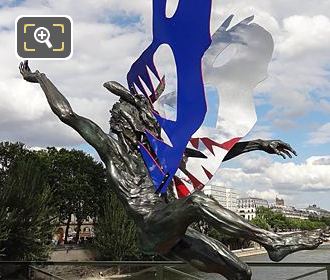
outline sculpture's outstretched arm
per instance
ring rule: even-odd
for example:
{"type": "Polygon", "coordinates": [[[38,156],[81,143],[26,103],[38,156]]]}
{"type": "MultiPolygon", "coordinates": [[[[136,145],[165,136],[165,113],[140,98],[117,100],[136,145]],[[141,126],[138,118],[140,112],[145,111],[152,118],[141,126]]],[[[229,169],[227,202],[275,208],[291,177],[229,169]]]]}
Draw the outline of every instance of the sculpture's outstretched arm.
{"type": "Polygon", "coordinates": [[[23,62],[22,62],[19,67],[21,73],[24,79],[29,82],[35,83],[39,83],[45,94],[49,104],[53,112],[58,116],[61,121],[75,129],[86,141],[96,149],[103,161],[106,161],[110,153],[111,155],[110,149],[111,145],[111,141],[108,135],[96,124],[92,121],[77,114],[73,111],[68,101],[59,91],[51,81],[47,78],[45,74],[38,72],[40,71],[32,72],[28,65],[28,61],[23,62]]]}
{"type": "Polygon", "coordinates": [[[235,157],[241,154],[246,153],[251,151],[260,150],[264,151],[270,154],[276,154],[283,157],[285,159],[287,155],[289,158],[293,158],[292,157],[291,153],[296,156],[297,156],[297,154],[295,150],[288,144],[280,140],[264,140],[258,139],[256,140],[241,142],[236,143],[230,151],[228,152],[223,161],[226,161],[235,157]]]}

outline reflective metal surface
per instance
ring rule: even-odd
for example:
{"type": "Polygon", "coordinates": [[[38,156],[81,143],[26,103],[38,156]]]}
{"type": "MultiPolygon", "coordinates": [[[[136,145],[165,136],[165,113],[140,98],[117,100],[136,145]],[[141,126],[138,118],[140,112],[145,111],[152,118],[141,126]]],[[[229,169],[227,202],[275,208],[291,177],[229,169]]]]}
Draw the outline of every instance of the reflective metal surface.
{"type": "MultiPolygon", "coordinates": [[[[27,62],[20,63],[20,72],[25,80],[40,85],[47,99],[51,109],[59,118],[62,122],[72,127],[90,144],[95,148],[106,166],[109,184],[123,203],[128,213],[136,221],[141,249],[145,252],[151,254],[157,253],[172,258],[184,260],[202,271],[222,274],[229,279],[251,279],[251,273],[249,267],[241,261],[221,243],[203,234],[188,228],[190,224],[196,221],[204,220],[221,232],[232,236],[246,238],[257,242],[266,248],[271,259],[278,262],[287,255],[293,252],[306,249],[314,249],[321,243],[320,232],[300,233],[282,236],[260,229],[249,223],[241,217],[225,208],[213,199],[198,191],[185,198],[176,200],[170,197],[161,197],[154,192],[153,184],[138,150],[138,142],[147,143],[143,132],[147,129],[156,136],[159,132],[159,126],[153,116],[151,103],[145,97],[130,94],[127,89],[115,82],[106,82],[105,87],[113,93],[120,96],[120,100],[112,107],[110,123],[112,134],[107,134],[94,122],[75,113],[67,100],[43,73],[31,71],[27,62]]],[[[283,142],[258,140],[234,146],[232,157],[251,150],[261,149],[271,153],[280,153],[283,142]]]]}
{"type": "MultiPolygon", "coordinates": [[[[252,129],[257,119],[252,93],[254,88],[267,77],[267,69],[272,56],[274,45],[271,34],[259,25],[252,23],[253,17],[247,18],[229,29],[233,16],[230,16],[218,29],[212,36],[212,43],[203,58],[203,75],[205,84],[214,90],[206,90],[208,114],[216,121],[211,125],[209,121],[204,122],[192,137],[188,147],[200,151],[205,157],[194,157],[187,160],[184,172],[178,172],[179,176],[186,179],[184,183],[191,193],[197,188],[201,189],[215,174],[224,158],[234,145],[252,129]],[[217,98],[211,95],[211,91],[216,93],[217,98]],[[209,109],[214,107],[214,113],[209,109]]],[[[170,108],[177,111],[176,92],[160,96],[155,105],[162,116],[167,117],[166,109],[170,108]]]]}

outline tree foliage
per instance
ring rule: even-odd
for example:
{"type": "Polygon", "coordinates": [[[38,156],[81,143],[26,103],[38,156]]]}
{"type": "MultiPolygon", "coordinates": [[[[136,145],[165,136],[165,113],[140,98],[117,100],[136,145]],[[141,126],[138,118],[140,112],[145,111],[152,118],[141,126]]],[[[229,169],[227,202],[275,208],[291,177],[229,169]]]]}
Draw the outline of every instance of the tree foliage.
{"type": "Polygon", "coordinates": [[[330,217],[329,216],[327,217],[321,217],[321,219],[319,219],[319,221],[325,224],[329,227],[330,227],[330,217]]]}
{"type": "Polygon", "coordinates": [[[17,143],[4,142],[0,142],[0,188],[4,186],[4,182],[8,176],[8,173],[11,165],[15,163],[17,159],[21,158],[31,153],[25,148],[23,143],[15,142],[17,143]]]}
{"type": "Polygon", "coordinates": [[[2,255],[3,257],[3,251],[5,250],[4,245],[3,245],[8,238],[9,232],[9,230],[7,222],[7,207],[6,207],[8,199],[8,193],[5,189],[3,185],[0,189],[0,260],[2,255]]]}
{"type": "Polygon", "coordinates": [[[0,207],[0,227],[2,230],[0,241],[0,249],[1,253],[6,260],[38,260],[47,259],[49,251],[51,247],[50,242],[52,234],[54,230],[54,223],[55,209],[52,203],[52,193],[46,179],[42,164],[37,158],[29,157],[23,157],[11,165],[1,190],[0,198],[1,202],[0,207]]]}
{"type": "Polygon", "coordinates": [[[96,162],[93,158],[82,151],[62,149],[58,150],[54,148],[48,148],[46,155],[44,155],[48,164],[48,180],[54,192],[55,198],[58,208],[60,221],[70,220],[71,215],[75,215],[77,219],[78,225],[77,234],[76,238],[78,239],[81,223],[88,217],[96,217],[99,210],[100,201],[107,186],[106,181],[106,177],[104,168],[102,164],[96,162]]]}
{"type": "Polygon", "coordinates": [[[118,261],[137,258],[140,255],[137,244],[136,233],[136,228],[134,222],[130,219],[128,217],[122,204],[113,193],[109,193],[105,196],[95,229],[95,247],[99,253],[99,258],[106,260],[116,260],[118,261]]]}
{"type": "MultiPolygon", "coordinates": [[[[51,203],[56,205],[57,210],[54,214],[59,222],[69,219],[67,225],[67,230],[70,223],[70,219],[72,215],[76,216],[78,222],[76,240],[78,240],[81,223],[88,217],[95,218],[99,210],[100,201],[106,188],[106,179],[104,167],[101,163],[97,163],[91,156],[86,154],[82,151],[50,148],[46,150],[36,151],[29,150],[21,143],[17,143],[1,142],[0,147],[0,205],[4,205],[4,202],[7,198],[4,184],[8,177],[12,166],[17,162],[31,158],[38,161],[38,164],[42,164],[42,171],[53,195],[51,203]]],[[[0,210],[0,221],[3,225],[7,214],[2,207],[0,210]]],[[[0,240],[3,240],[8,234],[5,228],[0,228],[0,240]]],[[[8,183],[6,187],[8,190],[8,183]]]]}
{"type": "Polygon", "coordinates": [[[262,207],[257,207],[256,218],[252,220],[252,223],[263,229],[268,229],[272,228],[272,229],[285,231],[300,230],[312,230],[326,227],[326,223],[321,220],[316,220],[306,219],[304,220],[296,218],[291,218],[285,217],[282,213],[274,211],[268,208],[262,207]]]}

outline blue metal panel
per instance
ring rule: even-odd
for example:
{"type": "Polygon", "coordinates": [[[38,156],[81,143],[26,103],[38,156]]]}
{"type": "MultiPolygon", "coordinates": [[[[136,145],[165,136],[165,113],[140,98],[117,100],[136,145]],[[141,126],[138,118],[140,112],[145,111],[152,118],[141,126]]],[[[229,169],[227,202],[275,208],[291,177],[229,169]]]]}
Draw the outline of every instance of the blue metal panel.
{"type": "Polygon", "coordinates": [[[127,76],[128,84],[130,88],[136,86],[147,96],[152,100],[156,99],[151,80],[147,70],[147,66],[160,81],[159,75],[154,64],[153,57],[159,46],[163,44],[168,44],[173,53],[176,64],[177,72],[177,117],[176,121],[169,121],[155,114],[161,126],[171,140],[173,146],[168,145],[151,135],[147,135],[157,157],[157,159],[152,158],[150,154],[146,152],[144,147],[140,145],[140,151],[155,185],[155,190],[164,193],[167,187],[174,175],[181,161],[183,153],[192,135],[202,124],[207,110],[206,105],[203,80],[201,68],[201,59],[211,43],[209,27],[212,0],[181,0],[175,13],[171,18],[166,18],[166,0],[153,0],[153,40],[151,44],[142,54],[139,58],[132,66],[127,76]],[[151,93],[149,96],[141,83],[142,79],[151,93]],[[161,183],[159,177],[161,173],[166,174],[163,179],[161,183]],[[160,166],[153,164],[157,160],[160,166]]]}

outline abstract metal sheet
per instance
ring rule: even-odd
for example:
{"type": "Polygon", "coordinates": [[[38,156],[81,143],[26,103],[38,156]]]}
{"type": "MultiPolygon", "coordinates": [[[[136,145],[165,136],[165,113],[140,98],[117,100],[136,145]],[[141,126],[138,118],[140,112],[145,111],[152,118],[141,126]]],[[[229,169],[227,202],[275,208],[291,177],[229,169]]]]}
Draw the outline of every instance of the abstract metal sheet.
{"type": "Polygon", "coordinates": [[[188,142],[201,125],[204,119],[207,110],[206,105],[204,87],[201,68],[202,58],[211,43],[209,27],[210,23],[211,0],[180,0],[175,14],[170,18],[166,17],[166,0],[153,0],[153,41],[132,66],[127,76],[128,84],[131,90],[136,87],[153,102],[156,98],[149,72],[150,70],[160,81],[160,78],[153,60],[155,52],[163,44],[167,44],[171,49],[175,59],[177,71],[177,117],[175,121],[164,118],[155,111],[155,115],[161,127],[171,141],[171,146],[165,143],[154,135],[146,131],[146,135],[152,148],[152,152],[147,149],[145,143],[140,143],[139,148],[157,192],[164,193],[177,170],[188,142]]]}
{"type": "MultiPolygon", "coordinates": [[[[177,187],[178,196],[185,196],[195,189],[201,189],[213,177],[227,153],[238,141],[249,133],[257,120],[252,93],[257,84],[264,80],[267,76],[268,65],[271,59],[274,45],[272,37],[267,31],[257,24],[251,23],[254,17],[249,17],[233,27],[228,29],[233,16],[230,16],[212,36],[212,42],[203,59],[203,71],[205,84],[214,88],[206,91],[207,99],[208,114],[204,123],[192,137],[187,147],[201,152],[205,157],[189,157],[181,168],[181,172],[176,173],[181,180],[176,179],[175,183],[177,187]],[[217,98],[210,96],[212,91],[217,93],[217,98]],[[206,122],[211,119],[212,124],[206,122]]],[[[157,103],[157,110],[166,116],[169,107],[176,111],[175,92],[160,97],[157,103]]]]}

